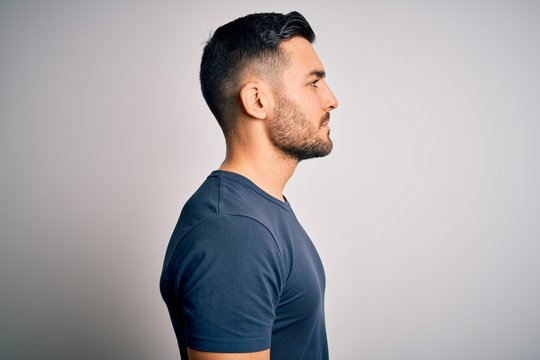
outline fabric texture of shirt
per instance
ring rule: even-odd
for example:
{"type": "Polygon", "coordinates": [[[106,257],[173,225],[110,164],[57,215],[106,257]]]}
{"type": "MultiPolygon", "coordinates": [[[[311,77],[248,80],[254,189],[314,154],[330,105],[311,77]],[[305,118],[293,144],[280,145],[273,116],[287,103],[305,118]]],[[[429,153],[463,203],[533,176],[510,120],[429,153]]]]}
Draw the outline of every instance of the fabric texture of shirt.
{"type": "Polygon", "coordinates": [[[234,353],[261,351],[270,348],[271,360],[327,360],[328,352],[324,314],[325,275],[321,261],[315,247],[298,221],[289,203],[281,201],[269,195],[245,177],[231,172],[218,170],[213,172],[185,205],[173,233],[166,253],[160,285],[161,292],[169,311],[180,349],[182,359],[187,359],[186,347],[201,351],[234,353]]]}

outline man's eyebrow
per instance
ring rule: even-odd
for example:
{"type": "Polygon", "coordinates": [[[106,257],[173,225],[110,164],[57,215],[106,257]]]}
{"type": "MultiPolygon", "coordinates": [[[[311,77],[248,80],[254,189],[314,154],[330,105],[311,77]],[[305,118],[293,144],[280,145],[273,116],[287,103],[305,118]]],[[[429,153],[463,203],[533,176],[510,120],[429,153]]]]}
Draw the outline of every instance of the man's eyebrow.
{"type": "Polygon", "coordinates": [[[326,74],[327,73],[323,70],[314,70],[307,74],[306,78],[308,78],[312,76],[315,76],[319,78],[325,78],[326,74]]]}

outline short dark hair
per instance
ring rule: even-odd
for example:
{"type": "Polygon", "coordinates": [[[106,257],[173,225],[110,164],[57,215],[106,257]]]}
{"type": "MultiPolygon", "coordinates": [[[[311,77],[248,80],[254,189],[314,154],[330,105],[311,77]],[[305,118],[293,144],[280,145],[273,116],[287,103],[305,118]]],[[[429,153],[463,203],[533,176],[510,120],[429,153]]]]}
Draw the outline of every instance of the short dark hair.
{"type": "Polygon", "coordinates": [[[203,52],[200,70],[200,81],[203,95],[209,107],[226,135],[234,126],[232,119],[237,102],[237,91],[239,76],[246,67],[252,64],[262,64],[269,68],[269,72],[275,72],[277,66],[286,63],[286,58],[279,48],[279,44],[284,40],[297,36],[303,37],[312,43],[315,39],[315,34],[306,19],[299,13],[295,11],[287,14],[273,13],[263,13],[251,14],[237,19],[218,28],[205,45],[203,52]]]}

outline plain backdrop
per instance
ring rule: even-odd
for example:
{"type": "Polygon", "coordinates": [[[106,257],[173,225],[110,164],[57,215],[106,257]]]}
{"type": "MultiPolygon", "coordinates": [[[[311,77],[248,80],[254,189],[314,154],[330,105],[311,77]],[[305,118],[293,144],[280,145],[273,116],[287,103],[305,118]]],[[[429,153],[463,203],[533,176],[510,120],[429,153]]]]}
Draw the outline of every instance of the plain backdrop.
{"type": "Polygon", "coordinates": [[[175,336],[157,286],[164,252],[183,203],[225,156],[222,135],[199,91],[198,68],[204,42],[217,26],[251,12],[298,10],[308,18],[318,36],[315,46],[328,72],[328,82],[341,103],[331,120],[334,151],[326,158],[301,162],[285,193],[319,251],[327,272],[326,315],[332,360],[540,360],[540,3],[536,1],[390,1],[386,0],[330,1],[18,1],[0,1],[0,359],[178,359],[175,336]]]}

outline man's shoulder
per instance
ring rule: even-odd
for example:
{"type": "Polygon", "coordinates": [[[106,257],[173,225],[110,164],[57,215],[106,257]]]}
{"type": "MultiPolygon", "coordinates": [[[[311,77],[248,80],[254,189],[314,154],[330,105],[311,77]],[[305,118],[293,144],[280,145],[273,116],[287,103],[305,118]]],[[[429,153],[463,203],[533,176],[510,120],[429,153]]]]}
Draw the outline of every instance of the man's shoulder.
{"type": "Polygon", "coordinates": [[[275,217],[281,212],[289,212],[288,205],[280,203],[277,199],[273,199],[245,177],[237,174],[224,171],[214,171],[210,175],[185,204],[181,216],[181,220],[189,220],[198,219],[198,221],[216,214],[244,216],[248,217],[265,224],[268,217],[275,217]]]}
{"type": "Polygon", "coordinates": [[[224,231],[228,230],[232,231],[238,226],[247,226],[246,223],[253,223],[253,227],[268,228],[265,218],[269,216],[268,201],[263,198],[252,189],[241,179],[224,172],[214,171],[207,178],[187,201],[183,207],[177,224],[174,230],[173,237],[183,237],[197,226],[210,227],[222,226],[224,231]]]}
{"type": "Polygon", "coordinates": [[[228,214],[218,213],[210,216],[204,219],[190,229],[186,235],[186,237],[199,239],[206,238],[212,241],[216,239],[241,239],[245,238],[256,239],[263,239],[275,241],[275,237],[271,230],[264,223],[257,219],[243,214],[228,214]]]}
{"type": "Polygon", "coordinates": [[[289,229],[298,227],[289,205],[278,200],[265,193],[248,179],[238,174],[222,171],[213,171],[194,194],[190,198],[183,207],[180,217],[172,235],[171,242],[173,248],[187,237],[191,238],[196,237],[223,238],[226,234],[228,238],[243,238],[246,233],[261,239],[271,240],[280,248],[284,247],[283,242],[287,242],[289,229]]]}

